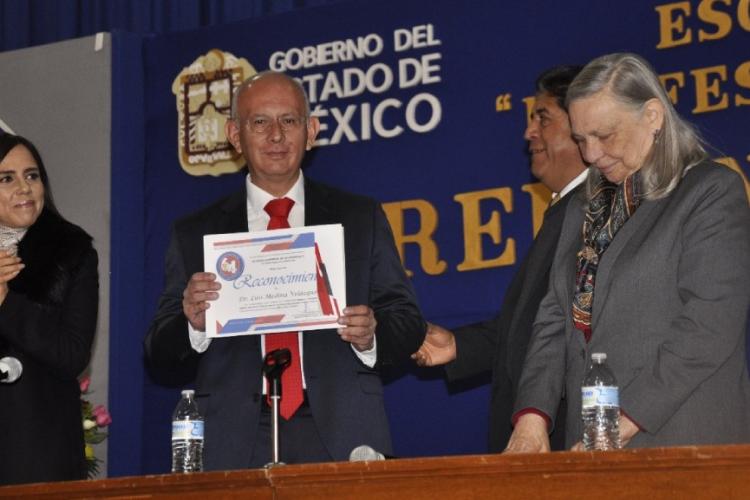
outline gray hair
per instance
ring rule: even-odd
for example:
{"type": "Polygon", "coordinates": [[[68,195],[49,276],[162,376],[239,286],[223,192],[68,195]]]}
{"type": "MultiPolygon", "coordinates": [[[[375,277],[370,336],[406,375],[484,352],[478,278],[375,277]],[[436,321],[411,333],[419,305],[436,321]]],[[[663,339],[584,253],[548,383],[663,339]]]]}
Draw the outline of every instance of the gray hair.
{"type": "Polygon", "coordinates": [[[248,89],[256,82],[264,77],[273,76],[280,77],[294,85],[302,96],[305,104],[305,117],[310,117],[310,104],[304,88],[299,80],[292,77],[284,73],[270,70],[259,72],[243,81],[233,92],[231,104],[231,119],[235,121],[238,119],[237,112],[239,97],[244,91],[248,89]]]}
{"type": "MultiPolygon", "coordinates": [[[[686,169],[708,157],[704,142],[697,130],[677,113],[657,75],[649,63],[640,56],[630,53],[614,53],[597,58],[588,63],[570,85],[566,98],[566,106],[579,99],[591,96],[604,90],[608,91],[616,100],[635,111],[641,111],[646,102],[655,98],[660,101],[664,109],[664,121],[661,129],[655,135],[655,141],[641,168],[644,196],[648,199],[657,199],[666,196],[677,186],[686,169]]],[[[589,194],[596,178],[589,174],[588,182],[589,194]]]]}

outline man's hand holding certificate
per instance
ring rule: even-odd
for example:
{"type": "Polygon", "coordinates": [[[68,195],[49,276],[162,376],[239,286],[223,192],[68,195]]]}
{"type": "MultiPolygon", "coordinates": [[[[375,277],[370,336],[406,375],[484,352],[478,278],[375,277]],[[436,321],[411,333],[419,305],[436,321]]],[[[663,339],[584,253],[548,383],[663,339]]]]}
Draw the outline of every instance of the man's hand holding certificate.
{"type": "Polygon", "coordinates": [[[340,327],[338,320],[346,303],[343,229],[341,225],[324,225],[254,232],[204,236],[204,262],[206,272],[214,273],[220,288],[217,298],[206,312],[206,333],[208,338],[292,331],[314,330],[340,327]]]}

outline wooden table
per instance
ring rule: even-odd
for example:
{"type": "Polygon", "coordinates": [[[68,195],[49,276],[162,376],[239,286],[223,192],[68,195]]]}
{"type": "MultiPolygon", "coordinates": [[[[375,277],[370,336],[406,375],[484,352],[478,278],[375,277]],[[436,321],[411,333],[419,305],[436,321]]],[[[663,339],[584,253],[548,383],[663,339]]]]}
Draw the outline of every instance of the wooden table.
{"type": "Polygon", "coordinates": [[[427,499],[448,498],[452,500],[484,498],[520,499],[528,500],[537,498],[554,499],[584,498],[589,494],[608,499],[750,499],[750,445],[643,449],[597,453],[580,453],[562,452],[528,455],[480,455],[388,460],[372,462],[311,464],[249,470],[118,478],[102,480],[35,484],[0,488],[0,498],[70,499],[77,498],[150,498],[209,499],[232,498],[285,499],[427,499]]]}

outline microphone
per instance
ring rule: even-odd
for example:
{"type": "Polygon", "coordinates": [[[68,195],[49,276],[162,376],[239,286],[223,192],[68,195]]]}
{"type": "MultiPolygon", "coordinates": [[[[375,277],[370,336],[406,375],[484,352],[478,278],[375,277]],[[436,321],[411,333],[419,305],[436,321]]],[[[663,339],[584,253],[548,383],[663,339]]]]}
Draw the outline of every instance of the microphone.
{"type": "Polygon", "coordinates": [[[21,362],[17,358],[8,356],[6,357],[0,358],[0,383],[5,383],[9,384],[14,382],[21,376],[23,369],[21,362]]]}
{"type": "Polygon", "coordinates": [[[291,353],[289,349],[284,348],[282,349],[277,349],[266,354],[263,365],[263,371],[266,376],[271,379],[279,377],[284,370],[288,367],[291,362],[291,353]]]}
{"type": "Polygon", "coordinates": [[[385,460],[386,456],[367,445],[360,445],[352,450],[349,456],[349,462],[372,461],[378,461],[385,460]]]}
{"type": "Polygon", "coordinates": [[[282,373],[291,363],[291,354],[290,350],[286,348],[277,349],[266,354],[263,365],[262,370],[269,382],[269,394],[272,398],[281,396],[281,377],[282,373]]]}

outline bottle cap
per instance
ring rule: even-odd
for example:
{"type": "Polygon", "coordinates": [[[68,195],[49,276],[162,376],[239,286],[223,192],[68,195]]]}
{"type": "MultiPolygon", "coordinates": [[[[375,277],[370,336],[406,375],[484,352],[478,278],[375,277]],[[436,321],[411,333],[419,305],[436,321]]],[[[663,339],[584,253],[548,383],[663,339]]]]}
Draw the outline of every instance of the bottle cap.
{"type": "Polygon", "coordinates": [[[193,396],[195,391],[193,390],[182,390],[181,393],[183,397],[189,397],[193,396]]]}
{"type": "Polygon", "coordinates": [[[606,353],[592,353],[591,357],[592,361],[598,362],[600,363],[606,360],[608,358],[607,357],[606,353]]]}

